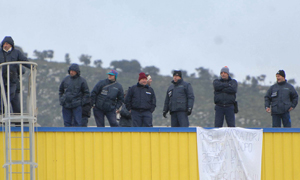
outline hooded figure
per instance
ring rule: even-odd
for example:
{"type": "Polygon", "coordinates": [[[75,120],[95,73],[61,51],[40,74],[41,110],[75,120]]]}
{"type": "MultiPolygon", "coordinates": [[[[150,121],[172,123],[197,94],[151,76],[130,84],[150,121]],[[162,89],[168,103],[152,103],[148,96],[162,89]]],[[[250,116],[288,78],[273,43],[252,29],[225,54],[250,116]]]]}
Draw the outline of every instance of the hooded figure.
{"type": "Polygon", "coordinates": [[[89,99],[90,95],[88,86],[86,80],[80,76],[80,70],[78,64],[73,64],[69,67],[68,71],[69,75],[65,77],[60,85],[59,90],[60,105],[62,105],[62,110],[64,122],[64,126],[68,127],[72,125],[72,118],[74,118],[75,125],[78,126],[82,126],[82,121],[81,123],[82,115],[82,105],[89,103],[89,99]]]}
{"type": "MultiPolygon", "coordinates": [[[[7,62],[20,61],[28,61],[28,60],[23,54],[23,53],[16,49],[15,50],[14,41],[11,36],[7,36],[2,40],[1,44],[0,59],[0,64],[7,62]]],[[[18,89],[19,81],[19,76],[20,70],[19,72],[20,65],[18,64],[13,64],[9,66],[9,76],[10,96],[10,101],[12,105],[13,111],[15,113],[19,113],[20,111],[20,102],[18,94],[20,90],[18,89]]],[[[7,67],[6,65],[2,67],[2,75],[6,91],[8,83],[7,71],[7,67]]],[[[30,65],[26,64],[22,65],[30,69],[30,65]]],[[[26,72],[25,71],[22,66],[22,71],[26,72]]]]}
{"type": "MultiPolygon", "coordinates": [[[[1,44],[0,60],[0,64],[5,62],[22,61],[28,61],[28,59],[18,50],[14,48],[14,42],[11,36],[6,36],[3,40],[1,44]]],[[[10,65],[10,83],[15,84],[18,82],[19,65],[17,64],[13,64],[15,65],[10,65]]],[[[4,83],[6,86],[7,82],[7,66],[4,66],[3,69],[3,75],[4,83]]],[[[27,65],[24,64],[25,67],[30,68],[30,65],[26,64],[27,65]]]]}

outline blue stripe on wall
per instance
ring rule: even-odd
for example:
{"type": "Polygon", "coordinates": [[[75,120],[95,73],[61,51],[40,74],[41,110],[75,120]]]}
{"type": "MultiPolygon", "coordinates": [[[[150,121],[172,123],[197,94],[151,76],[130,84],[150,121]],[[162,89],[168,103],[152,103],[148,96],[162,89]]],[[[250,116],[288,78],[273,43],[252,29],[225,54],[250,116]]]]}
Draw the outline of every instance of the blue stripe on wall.
{"type": "MultiPolygon", "coordinates": [[[[36,126],[35,131],[42,132],[196,132],[196,127],[185,128],[181,128],[161,127],[155,127],[151,128],[143,127],[113,127],[115,128],[108,127],[104,127],[100,128],[96,127],[68,127],[37,127],[36,126]]],[[[280,133],[287,132],[300,132],[300,128],[263,128],[263,132],[276,132],[280,133]]],[[[11,127],[11,131],[13,132],[17,132],[21,131],[21,127],[11,127]]],[[[29,127],[24,127],[24,132],[28,132],[29,127]]],[[[259,128],[248,128],[251,129],[261,129],[259,128]]],[[[3,129],[2,127],[2,131],[5,131],[4,127],[3,129]]],[[[210,128],[204,128],[207,129],[212,129],[210,128]]]]}

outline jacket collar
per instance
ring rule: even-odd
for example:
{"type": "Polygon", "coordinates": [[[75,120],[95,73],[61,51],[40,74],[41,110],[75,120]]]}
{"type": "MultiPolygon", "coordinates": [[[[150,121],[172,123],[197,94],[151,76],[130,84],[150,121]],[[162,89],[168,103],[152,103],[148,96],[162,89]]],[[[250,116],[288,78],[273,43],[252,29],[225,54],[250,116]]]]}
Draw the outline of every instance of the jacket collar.
{"type": "Polygon", "coordinates": [[[229,75],[227,80],[220,78],[221,79],[219,80],[224,82],[232,80],[232,79],[229,75]]]}
{"type": "Polygon", "coordinates": [[[282,85],[286,84],[287,81],[286,80],[284,81],[279,83],[277,82],[278,85],[282,85]]]}
{"type": "Polygon", "coordinates": [[[147,88],[150,87],[146,84],[147,85],[141,85],[138,81],[137,86],[138,87],[143,87],[147,88]]]}
{"type": "Polygon", "coordinates": [[[75,79],[80,76],[77,74],[74,76],[72,76],[70,75],[72,79],[75,79]]]}
{"type": "Polygon", "coordinates": [[[3,47],[3,51],[7,53],[8,52],[12,50],[12,47],[9,47],[11,48],[6,51],[3,47]]]}
{"type": "Polygon", "coordinates": [[[171,82],[175,85],[179,84],[184,81],[182,80],[184,79],[180,79],[176,82],[175,83],[173,79],[171,82]]]}
{"type": "Polygon", "coordinates": [[[107,77],[106,81],[110,84],[116,82],[116,81],[109,80],[107,77]]]}

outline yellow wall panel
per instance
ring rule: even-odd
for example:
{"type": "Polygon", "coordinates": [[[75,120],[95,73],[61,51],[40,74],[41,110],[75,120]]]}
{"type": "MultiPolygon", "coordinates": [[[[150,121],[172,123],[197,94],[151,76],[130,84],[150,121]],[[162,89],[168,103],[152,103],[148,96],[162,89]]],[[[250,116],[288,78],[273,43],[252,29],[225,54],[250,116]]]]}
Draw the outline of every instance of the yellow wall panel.
{"type": "Polygon", "coordinates": [[[300,179],[300,174],[299,170],[300,164],[300,133],[292,133],[292,143],[291,141],[292,145],[292,163],[293,171],[293,175],[292,179],[300,179]]]}
{"type": "Polygon", "coordinates": [[[95,152],[94,151],[94,144],[93,137],[94,139],[94,134],[90,132],[85,132],[87,133],[83,133],[83,157],[85,161],[85,165],[84,165],[82,170],[84,175],[84,179],[94,179],[94,174],[95,169],[93,165],[94,163],[94,156],[93,156],[95,152]]]}
{"type": "Polygon", "coordinates": [[[131,162],[132,156],[132,148],[131,133],[129,132],[124,132],[123,134],[122,132],[122,137],[121,148],[117,151],[120,151],[116,153],[119,153],[121,155],[122,159],[121,163],[122,167],[120,170],[121,171],[123,180],[131,180],[132,178],[132,160],[131,162]]]}
{"type": "Polygon", "coordinates": [[[150,144],[151,142],[151,150],[150,155],[152,160],[151,167],[151,175],[152,179],[156,179],[159,180],[161,179],[160,174],[161,176],[160,167],[161,169],[160,162],[161,157],[160,154],[160,146],[159,133],[153,133],[149,134],[151,135],[150,144]]]}
{"type": "MultiPolygon", "coordinates": [[[[169,162],[170,156],[170,150],[169,137],[169,133],[160,133],[159,137],[160,143],[160,168],[161,180],[170,180],[170,166],[169,162]]],[[[175,156],[174,158],[176,158],[175,156]]]]}
{"type": "Polygon", "coordinates": [[[187,140],[189,144],[188,143],[189,152],[188,150],[189,158],[188,156],[189,163],[188,167],[189,171],[189,179],[192,180],[199,180],[198,165],[197,147],[197,143],[194,142],[197,142],[197,136],[193,133],[188,133],[188,140],[187,140]],[[198,173],[195,173],[196,172],[198,173]]]}
{"type": "Polygon", "coordinates": [[[65,164],[66,153],[65,150],[65,133],[60,132],[56,132],[55,134],[56,144],[53,145],[56,146],[55,151],[56,156],[55,160],[56,162],[55,173],[55,177],[52,178],[55,180],[59,180],[59,176],[58,178],[59,175],[61,179],[66,179],[65,172],[66,171],[65,164]]]}
{"type": "Polygon", "coordinates": [[[94,140],[94,144],[93,148],[94,154],[93,153],[94,159],[93,167],[89,167],[92,168],[94,168],[94,179],[103,180],[104,178],[103,166],[104,166],[102,162],[103,160],[103,146],[102,141],[103,137],[103,133],[93,133],[94,140]]]}
{"type": "MultiPolygon", "coordinates": [[[[36,176],[38,180],[143,180],[198,180],[197,138],[195,132],[37,132],[36,141],[36,160],[38,164],[36,171],[36,176]]],[[[268,133],[264,133],[262,163],[262,180],[300,179],[300,133],[287,132],[283,133],[279,132],[272,132],[268,133]]],[[[4,142],[1,140],[0,161],[4,165],[4,142]]],[[[12,145],[15,149],[21,147],[20,139],[12,139],[12,145]]],[[[0,179],[4,178],[5,168],[0,168],[0,179]]],[[[13,158],[22,159],[21,155],[13,151],[13,158]]],[[[16,165],[13,170],[22,171],[22,166],[16,165]]],[[[21,175],[12,175],[16,180],[21,179],[21,175]]],[[[20,136],[20,132],[12,132],[13,136],[20,136]]],[[[24,158],[29,158],[29,154],[26,152],[24,158]]],[[[4,140],[2,131],[0,137],[4,140]]],[[[24,168],[29,171],[29,165],[24,168]]],[[[25,178],[30,178],[26,174],[25,178]]]]}

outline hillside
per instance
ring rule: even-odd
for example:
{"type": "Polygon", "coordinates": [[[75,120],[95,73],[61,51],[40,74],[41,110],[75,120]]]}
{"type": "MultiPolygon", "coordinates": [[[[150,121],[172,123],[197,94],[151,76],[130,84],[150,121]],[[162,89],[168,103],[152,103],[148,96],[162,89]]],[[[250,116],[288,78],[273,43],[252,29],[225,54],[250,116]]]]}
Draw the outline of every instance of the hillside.
{"type": "MultiPolygon", "coordinates": [[[[41,126],[54,126],[56,127],[63,126],[63,121],[61,111],[61,107],[58,100],[58,89],[62,80],[67,74],[68,65],[66,63],[50,62],[43,60],[31,60],[38,63],[37,86],[37,105],[39,110],[38,121],[41,126]]],[[[238,87],[237,100],[239,104],[239,112],[236,116],[236,126],[241,127],[271,127],[271,118],[270,114],[266,113],[264,109],[264,95],[269,87],[260,85],[254,86],[248,83],[243,82],[239,82],[238,87]]],[[[213,127],[214,123],[213,85],[212,87],[212,82],[216,75],[213,75],[207,78],[199,78],[182,76],[184,80],[192,84],[195,96],[195,103],[192,115],[189,117],[190,121],[190,126],[194,126],[213,127]]],[[[166,120],[162,115],[163,106],[167,88],[171,84],[172,76],[164,76],[151,74],[153,81],[152,86],[155,92],[157,100],[157,108],[153,114],[154,126],[170,126],[170,114],[166,120]]],[[[86,79],[88,83],[90,91],[91,91],[96,83],[100,80],[107,78],[106,73],[110,70],[99,67],[93,67],[82,65],[80,67],[82,77],[86,79]]],[[[124,90],[137,83],[138,76],[138,72],[132,71],[128,72],[120,72],[117,81],[122,84],[124,90]]],[[[300,108],[298,107],[291,113],[292,127],[300,127],[300,108]]],[[[89,120],[89,125],[94,126],[95,122],[93,115],[89,120]]],[[[299,88],[297,88],[298,94],[299,92],[299,88]]],[[[107,121],[105,125],[109,125],[107,121]]]]}

